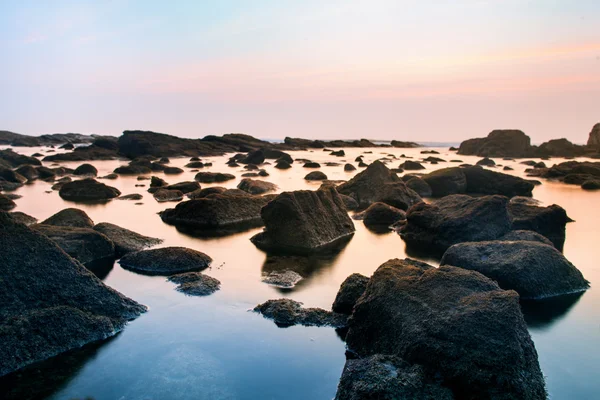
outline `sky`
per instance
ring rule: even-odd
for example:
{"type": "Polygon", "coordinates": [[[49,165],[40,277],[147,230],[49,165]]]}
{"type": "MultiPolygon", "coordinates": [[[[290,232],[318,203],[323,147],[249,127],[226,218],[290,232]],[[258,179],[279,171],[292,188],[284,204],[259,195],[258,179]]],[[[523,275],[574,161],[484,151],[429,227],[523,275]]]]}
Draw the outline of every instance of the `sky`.
{"type": "Polygon", "coordinates": [[[1,0],[0,11],[0,129],[34,135],[59,132],[75,132],[118,135],[125,129],[151,130],[186,137],[241,132],[262,138],[280,139],[286,136],[327,139],[358,138],[453,142],[487,135],[492,129],[521,128],[535,143],[562,137],[584,144],[593,125],[600,121],[600,4],[598,0],[301,0],[127,1],[1,0]]]}

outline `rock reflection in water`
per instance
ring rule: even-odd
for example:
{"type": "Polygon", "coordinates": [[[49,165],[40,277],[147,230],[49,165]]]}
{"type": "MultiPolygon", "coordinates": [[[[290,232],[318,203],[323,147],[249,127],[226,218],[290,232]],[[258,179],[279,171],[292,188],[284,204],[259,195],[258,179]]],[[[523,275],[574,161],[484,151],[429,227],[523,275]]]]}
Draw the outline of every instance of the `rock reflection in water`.
{"type": "Polygon", "coordinates": [[[538,330],[546,330],[568,314],[572,307],[578,302],[585,292],[576,293],[539,300],[521,300],[521,306],[525,320],[529,329],[538,330]]]}

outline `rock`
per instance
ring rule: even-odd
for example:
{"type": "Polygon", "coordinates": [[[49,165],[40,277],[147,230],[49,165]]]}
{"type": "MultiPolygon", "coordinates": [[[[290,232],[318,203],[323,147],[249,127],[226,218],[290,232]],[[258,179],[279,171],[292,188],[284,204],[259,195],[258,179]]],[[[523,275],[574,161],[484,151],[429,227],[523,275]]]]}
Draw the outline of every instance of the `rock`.
{"type": "Polygon", "coordinates": [[[186,194],[188,198],[193,199],[197,199],[207,197],[208,195],[215,194],[220,194],[226,191],[227,189],[223,187],[207,187],[209,188],[197,189],[195,190],[186,194]]]}
{"type": "Polygon", "coordinates": [[[56,213],[47,219],[40,224],[49,225],[67,227],[88,228],[92,228],[94,225],[94,223],[88,215],[82,210],[75,208],[66,208],[56,213]]]}
{"type": "Polygon", "coordinates": [[[40,166],[42,165],[41,161],[34,157],[30,157],[19,154],[15,152],[11,149],[4,150],[0,150],[0,161],[5,163],[12,168],[16,168],[22,165],[27,165],[40,166]]]}
{"type": "Polygon", "coordinates": [[[170,163],[170,159],[167,157],[164,157],[160,158],[158,162],[162,164],[166,164],[170,163]]]}
{"type": "Polygon", "coordinates": [[[586,150],[584,146],[575,145],[566,139],[562,138],[560,139],[555,139],[541,144],[537,150],[537,153],[541,156],[573,157],[577,157],[585,155],[586,150]]]}
{"type": "Polygon", "coordinates": [[[419,365],[411,365],[398,357],[378,354],[360,359],[350,359],[346,361],[339,384],[335,400],[389,399],[449,400],[455,399],[452,391],[444,387],[425,372],[425,368],[419,365]]]}
{"type": "Polygon", "coordinates": [[[480,167],[467,167],[463,169],[467,182],[466,193],[495,195],[493,194],[503,195],[508,197],[519,196],[531,196],[535,184],[522,178],[511,175],[488,170],[480,167]]]}
{"type": "Polygon", "coordinates": [[[231,233],[262,225],[260,214],[261,208],[269,202],[272,196],[258,196],[229,194],[223,193],[221,194],[212,194],[205,197],[180,203],[173,209],[168,209],[162,212],[161,217],[164,222],[178,227],[194,231],[198,234],[212,236],[231,233]]]}
{"type": "Polygon", "coordinates": [[[531,152],[531,139],[520,130],[494,130],[485,138],[470,139],[462,142],[459,147],[458,154],[463,155],[473,155],[481,157],[527,157],[531,152]]]}
{"type": "Polygon", "coordinates": [[[565,237],[566,223],[572,221],[567,215],[566,211],[561,207],[557,205],[551,205],[547,207],[526,204],[521,202],[511,202],[508,207],[508,209],[511,219],[513,230],[529,230],[534,231],[544,236],[550,240],[558,250],[562,250],[564,245],[565,237]]]}
{"type": "Polygon", "coordinates": [[[126,254],[119,262],[123,268],[136,272],[151,275],[171,275],[185,272],[200,271],[208,268],[212,260],[208,255],[198,251],[182,247],[166,247],[157,249],[143,250],[126,254]]]}
{"type": "Polygon", "coordinates": [[[270,175],[268,172],[263,169],[261,169],[258,174],[258,175],[262,177],[266,177],[270,175]]]}
{"type": "Polygon", "coordinates": [[[445,253],[441,261],[441,265],[451,265],[479,272],[497,282],[501,288],[516,291],[522,299],[539,299],[584,291],[589,288],[589,284],[583,277],[580,271],[572,264],[553,246],[537,242],[527,241],[491,241],[475,243],[463,243],[452,246],[445,253]]]}
{"type": "Polygon", "coordinates": [[[27,182],[27,178],[25,177],[13,170],[8,168],[4,168],[0,167],[0,178],[1,178],[6,181],[14,183],[22,184],[26,182],[27,182]]]}
{"type": "Polygon", "coordinates": [[[398,166],[402,169],[405,170],[421,170],[426,168],[421,164],[421,163],[413,161],[408,160],[398,166]]]}
{"type": "Polygon", "coordinates": [[[511,230],[512,222],[508,212],[508,198],[501,196],[487,196],[475,198],[465,195],[449,195],[431,204],[419,203],[408,210],[406,215],[407,223],[401,229],[400,233],[403,240],[410,246],[430,252],[435,251],[441,254],[451,246],[458,243],[493,240],[502,236],[511,230]]]}
{"type": "Polygon", "coordinates": [[[186,168],[204,168],[204,163],[200,161],[194,161],[185,165],[186,168]]]}
{"type": "Polygon", "coordinates": [[[272,271],[267,275],[263,276],[262,281],[263,282],[273,286],[289,289],[295,287],[297,283],[301,281],[303,277],[295,271],[287,270],[285,271],[272,271]]]}
{"type": "Polygon", "coordinates": [[[75,146],[71,143],[65,143],[59,147],[59,149],[72,150],[73,150],[75,146]]]}
{"type": "Polygon", "coordinates": [[[0,211],[7,211],[11,210],[16,207],[16,203],[11,199],[5,195],[0,193],[0,211]]]}
{"type": "Polygon", "coordinates": [[[254,311],[260,313],[266,318],[271,319],[280,327],[287,327],[295,325],[314,326],[329,326],[337,328],[341,328],[347,326],[347,315],[339,314],[319,308],[303,308],[302,303],[289,299],[278,299],[276,300],[270,300],[255,307],[254,311]]]}
{"type": "Polygon", "coordinates": [[[344,194],[353,197],[358,203],[360,208],[365,208],[375,202],[382,202],[403,210],[407,209],[414,204],[422,201],[419,195],[411,189],[394,173],[389,170],[384,164],[379,161],[374,161],[368,168],[354,176],[351,180],[338,186],[337,189],[340,194],[344,194]]]}
{"type": "Polygon", "coordinates": [[[416,192],[419,196],[424,197],[432,197],[432,189],[426,181],[419,177],[412,177],[406,181],[406,186],[416,192]]]}
{"type": "Polygon", "coordinates": [[[93,165],[89,164],[82,164],[74,170],[74,175],[80,176],[84,175],[89,176],[97,176],[98,171],[93,165]]]}
{"type": "Polygon", "coordinates": [[[461,194],[466,193],[467,187],[467,181],[463,168],[451,168],[446,168],[435,171],[421,177],[431,188],[432,196],[437,197],[441,197],[453,194],[461,194]]]}
{"type": "Polygon", "coordinates": [[[335,189],[329,185],[316,191],[309,191],[305,190],[281,193],[261,209],[261,217],[265,225],[264,231],[252,237],[251,241],[259,248],[268,251],[284,251],[288,253],[305,254],[324,250],[345,242],[354,234],[354,226],[346,211],[342,200],[335,189]]]}
{"type": "Polygon", "coordinates": [[[270,191],[274,191],[278,188],[275,184],[268,182],[260,180],[254,180],[249,178],[245,178],[240,181],[237,187],[239,189],[254,195],[260,195],[266,193],[270,191]]]}
{"type": "Polygon", "coordinates": [[[486,166],[491,167],[496,165],[496,163],[492,159],[485,157],[477,162],[476,165],[482,166],[486,166]]]}
{"type": "MultiPolygon", "coordinates": [[[[15,173],[24,177],[29,181],[33,181],[38,178],[38,173],[36,168],[30,165],[24,165],[14,170],[15,173]]],[[[4,177],[4,173],[0,173],[0,176],[4,177]]],[[[10,181],[10,179],[5,179],[10,181]]]]}
{"type": "Polygon", "coordinates": [[[596,123],[593,127],[589,134],[589,139],[588,137],[587,145],[592,148],[600,148],[600,123],[596,123]]]}
{"type": "Polygon", "coordinates": [[[128,321],[140,315],[146,308],[105,285],[78,262],[70,257],[48,238],[13,220],[6,214],[0,213],[0,241],[2,245],[2,261],[1,278],[3,282],[10,282],[0,293],[0,341],[0,377],[33,363],[111,336],[122,330],[128,321]],[[41,279],[31,279],[34,275],[41,279]]]}
{"type": "Polygon", "coordinates": [[[339,150],[337,151],[333,151],[329,154],[333,156],[341,157],[345,156],[345,154],[344,150],[339,150]]]}
{"type": "Polygon", "coordinates": [[[355,219],[362,219],[365,225],[370,229],[387,231],[387,228],[399,221],[406,220],[406,214],[404,211],[380,202],[376,202],[369,206],[366,210],[359,214],[355,215],[355,219]]]}
{"type": "Polygon", "coordinates": [[[247,156],[242,159],[239,160],[240,163],[245,164],[252,164],[257,165],[262,164],[265,160],[265,156],[262,150],[255,150],[257,151],[250,152],[247,156]]]}
{"type": "Polygon", "coordinates": [[[28,215],[22,212],[10,212],[9,214],[13,221],[17,223],[23,224],[27,226],[37,223],[37,218],[28,215]]]}
{"type": "Polygon", "coordinates": [[[355,168],[354,165],[348,163],[344,165],[344,171],[349,172],[355,171],[356,170],[356,166],[355,168]]]}
{"type": "Polygon", "coordinates": [[[168,183],[166,181],[161,178],[154,176],[152,176],[151,179],[150,187],[164,187],[168,186],[168,183]]]}
{"type": "Polygon", "coordinates": [[[596,180],[586,180],[583,184],[582,182],[581,188],[587,190],[600,190],[600,179],[596,180]]]}
{"type": "Polygon", "coordinates": [[[135,194],[124,195],[117,198],[117,200],[140,200],[144,197],[140,194],[134,193],[135,194]]]}
{"type": "Polygon", "coordinates": [[[221,282],[215,278],[203,274],[199,272],[189,272],[170,276],[168,280],[179,285],[175,289],[190,296],[206,296],[212,294],[220,289],[221,282]]]}
{"type": "Polygon", "coordinates": [[[291,164],[288,161],[284,160],[278,160],[275,165],[275,168],[280,169],[287,169],[291,168],[291,164]]]}
{"type": "Polygon", "coordinates": [[[114,173],[111,173],[103,177],[100,178],[102,179],[108,179],[113,180],[118,178],[118,175],[114,173]]]}
{"type": "Polygon", "coordinates": [[[312,171],[303,178],[306,180],[313,181],[317,181],[328,180],[327,175],[320,171],[312,171]]]}
{"type": "Polygon", "coordinates": [[[106,185],[91,178],[65,183],[59,190],[59,196],[65,200],[77,202],[86,202],[107,201],[118,196],[122,193],[117,189],[106,185]]]}
{"type": "Polygon", "coordinates": [[[517,292],[501,290],[497,284],[479,273],[451,266],[432,267],[419,261],[394,259],[382,264],[372,276],[364,293],[357,302],[349,322],[349,329],[346,339],[348,348],[361,358],[382,354],[397,356],[412,365],[422,365],[426,374],[439,376],[444,383],[458,398],[475,399],[508,399],[513,398],[546,399],[543,375],[540,369],[535,348],[521,312],[517,292]]]}
{"type": "Polygon", "coordinates": [[[120,175],[137,175],[148,174],[152,172],[152,171],[149,167],[141,165],[134,165],[130,164],[130,165],[121,166],[116,168],[113,172],[120,175]]]}
{"type": "Polygon", "coordinates": [[[202,183],[213,183],[217,182],[218,183],[227,181],[233,179],[235,179],[235,175],[224,173],[204,172],[200,172],[195,175],[195,180],[202,183]]]}
{"type": "Polygon", "coordinates": [[[163,171],[165,174],[169,175],[180,174],[184,172],[184,170],[178,167],[165,167],[163,171]]]}
{"type": "Polygon", "coordinates": [[[530,241],[537,242],[553,246],[553,243],[549,239],[542,235],[536,232],[528,230],[514,230],[497,239],[500,241],[530,241]]]}
{"type": "Polygon", "coordinates": [[[161,188],[154,192],[153,195],[154,199],[159,202],[180,201],[183,199],[183,193],[179,190],[172,190],[161,188]]]}
{"type": "Polygon", "coordinates": [[[126,254],[142,250],[145,248],[157,245],[163,242],[161,239],[145,236],[110,223],[99,223],[92,228],[96,231],[99,232],[107,237],[114,243],[116,255],[117,257],[121,257],[126,254]]]}
{"type": "Polygon", "coordinates": [[[502,168],[504,169],[502,170],[509,171],[515,170],[513,168],[509,166],[506,166],[502,168]]]}
{"type": "Polygon", "coordinates": [[[354,273],[346,278],[340,287],[332,306],[332,311],[343,314],[351,314],[355,304],[362,295],[366,289],[369,279],[368,277],[357,273],[354,273]]]}
{"type": "Polygon", "coordinates": [[[180,191],[184,194],[186,194],[192,192],[201,188],[199,183],[196,181],[184,181],[186,182],[181,182],[164,187],[164,189],[171,190],[176,190],[180,191]]]}
{"type": "Polygon", "coordinates": [[[358,203],[355,199],[349,196],[341,194],[339,194],[339,195],[343,202],[347,210],[351,211],[356,210],[360,207],[358,203]]]}
{"type": "Polygon", "coordinates": [[[315,162],[307,162],[302,166],[305,168],[319,168],[322,166],[319,163],[315,162]]]}
{"type": "Polygon", "coordinates": [[[111,263],[115,260],[115,248],[113,243],[104,235],[89,228],[85,228],[68,226],[42,224],[31,225],[32,229],[45,235],[54,242],[70,256],[77,260],[87,267],[92,268],[98,264],[111,263]]]}
{"type": "Polygon", "coordinates": [[[54,180],[56,175],[56,172],[51,169],[46,167],[41,166],[36,168],[38,175],[39,179],[50,181],[54,180]]]}

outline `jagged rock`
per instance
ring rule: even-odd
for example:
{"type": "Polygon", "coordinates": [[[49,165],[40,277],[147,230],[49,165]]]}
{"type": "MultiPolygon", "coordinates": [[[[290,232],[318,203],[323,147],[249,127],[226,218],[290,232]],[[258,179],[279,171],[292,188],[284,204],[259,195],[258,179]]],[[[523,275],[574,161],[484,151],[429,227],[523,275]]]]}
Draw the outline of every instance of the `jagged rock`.
{"type": "Polygon", "coordinates": [[[0,293],[0,342],[0,377],[28,365],[57,355],[68,350],[79,348],[88,343],[101,340],[113,335],[123,329],[127,321],[135,318],[144,312],[146,308],[105,285],[78,262],[70,257],[48,238],[13,220],[6,214],[0,212],[0,241],[2,245],[2,281],[8,283],[0,293]],[[34,275],[41,279],[31,279],[34,275]]]}
{"type": "Polygon", "coordinates": [[[189,272],[175,275],[169,277],[168,280],[179,285],[175,289],[190,296],[206,296],[212,294],[220,289],[221,282],[215,278],[203,274],[199,272],[189,272]]]}
{"type": "Polygon", "coordinates": [[[320,171],[312,171],[303,178],[306,180],[313,181],[317,181],[328,180],[327,175],[320,171]]]}
{"type": "Polygon", "coordinates": [[[198,251],[182,247],[166,247],[157,249],[143,250],[126,254],[119,262],[123,268],[137,272],[150,275],[171,275],[185,272],[200,271],[208,268],[212,260],[208,255],[198,251]]]}
{"type": "Polygon", "coordinates": [[[157,245],[163,242],[161,239],[145,236],[110,223],[99,223],[92,228],[96,231],[99,232],[107,237],[114,243],[116,255],[117,257],[121,257],[126,254],[133,252],[142,250],[145,248],[157,245]]]}
{"type": "Polygon", "coordinates": [[[289,299],[278,299],[276,300],[270,300],[255,307],[254,311],[260,313],[266,318],[271,319],[280,327],[286,327],[295,325],[314,326],[329,326],[337,328],[344,328],[347,324],[347,315],[335,313],[319,308],[303,308],[302,303],[289,299]]]}
{"type": "Polygon", "coordinates": [[[227,181],[233,179],[235,179],[235,175],[224,173],[204,172],[200,172],[195,176],[195,180],[201,183],[213,183],[217,182],[218,183],[227,181]]]}
{"type": "Polygon", "coordinates": [[[252,237],[251,241],[258,247],[264,250],[283,251],[290,253],[309,253],[323,250],[333,247],[348,240],[354,233],[354,226],[337,191],[332,186],[325,186],[316,191],[301,191],[285,192],[279,195],[262,208],[261,217],[265,225],[264,231],[252,237]]]}
{"type": "Polygon", "coordinates": [[[92,228],[94,225],[94,223],[88,215],[82,210],[75,208],[66,208],[56,213],[47,219],[40,223],[46,225],[69,227],[88,228],[92,228]]]}
{"type": "Polygon", "coordinates": [[[546,399],[543,375],[540,369],[535,348],[528,332],[519,304],[518,293],[500,289],[497,284],[479,273],[451,266],[432,267],[419,261],[394,259],[382,264],[372,276],[364,293],[357,302],[349,322],[349,329],[346,339],[348,348],[362,358],[378,354],[394,355],[413,365],[422,365],[425,373],[439,376],[446,386],[459,398],[509,399],[513,398],[546,399]]]}
{"type": "Polygon", "coordinates": [[[93,165],[89,164],[82,164],[74,170],[74,175],[80,176],[84,175],[97,176],[98,171],[93,165]]]}
{"type": "Polygon", "coordinates": [[[59,189],[59,196],[65,200],[77,202],[78,201],[83,202],[106,201],[119,196],[121,193],[118,189],[106,185],[93,179],[89,178],[87,179],[79,180],[66,183],[59,189]]]}
{"type": "Polygon", "coordinates": [[[496,281],[501,288],[515,290],[522,299],[539,299],[584,291],[589,288],[589,284],[584,278],[579,270],[572,264],[553,246],[537,242],[527,241],[490,241],[486,242],[456,244],[447,250],[441,260],[441,265],[450,265],[476,271],[496,281]]]}
{"type": "Polygon", "coordinates": [[[345,314],[351,314],[355,304],[363,294],[369,281],[369,278],[363,275],[355,273],[346,278],[340,287],[332,306],[332,310],[335,312],[345,314]]]}
{"type": "Polygon", "coordinates": [[[254,180],[249,178],[245,178],[238,184],[237,188],[244,191],[254,195],[260,195],[266,193],[270,191],[274,191],[278,188],[275,184],[268,182],[260,180],[254,180]]]}

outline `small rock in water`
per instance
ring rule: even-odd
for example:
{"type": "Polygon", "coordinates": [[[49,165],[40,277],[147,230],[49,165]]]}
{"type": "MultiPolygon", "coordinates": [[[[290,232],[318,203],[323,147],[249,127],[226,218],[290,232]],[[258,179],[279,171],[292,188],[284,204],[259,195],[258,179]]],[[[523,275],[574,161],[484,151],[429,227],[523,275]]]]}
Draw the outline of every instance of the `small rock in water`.
{"type": "Polygon", "coordinates": [[[289,299],[285,299],[269,300],[262,304],[257,305],[253,311],[260,313],[266,318],[271,319],[280,327],[286,327],[295,325],[314,326],[330,326],[336,328],[342,328],[347,326],[347,322],[348,316],[336,313],[319,308],[303,308],[302,303],[289,299]]]}
{"type": "Polygon", "coordinates": [[[283,288],[291,288],[295,287],[297,283],[303,279],[303,277],[297,273],[293,271],[288,270],[283,272],[274,271],[263,277],[262,282],[275,286],[283,288]]]}
{"type": "Polygon", "coordinates": [[[199,296],[206,296],[215,292],[220,289],[221,282],[215,278],[206,275],[199,272],[189,272],[171,276],[167,279],[172,282],[178,284],[176,290],[177,290],[188,295],[199,296]]]}

